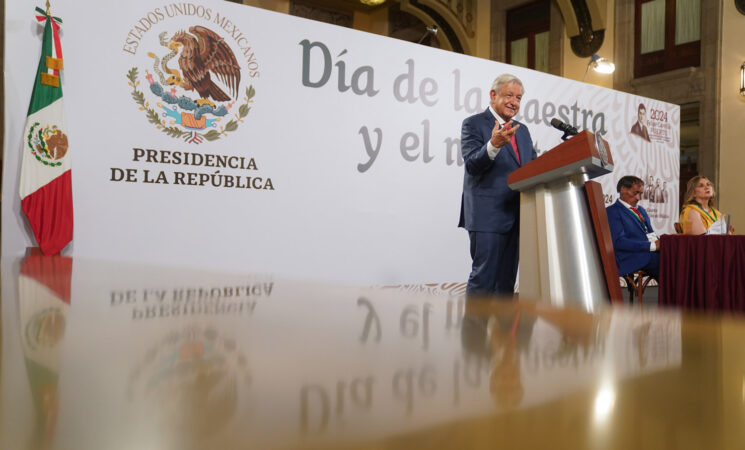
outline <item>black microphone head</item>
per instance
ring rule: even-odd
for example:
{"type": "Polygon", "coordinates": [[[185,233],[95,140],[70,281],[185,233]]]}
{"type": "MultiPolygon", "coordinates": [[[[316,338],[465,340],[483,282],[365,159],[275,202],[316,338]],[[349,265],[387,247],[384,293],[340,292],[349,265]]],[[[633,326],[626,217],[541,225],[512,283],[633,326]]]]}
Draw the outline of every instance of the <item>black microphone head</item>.
{"type": "Polygon", "coordinates": [[[565,133],[564,134],[561,139],[566,140],[570,136],[578,134],[578,130],[574,127],[556,118],[552,118],[550,122],[551,126],[565,133]]]}

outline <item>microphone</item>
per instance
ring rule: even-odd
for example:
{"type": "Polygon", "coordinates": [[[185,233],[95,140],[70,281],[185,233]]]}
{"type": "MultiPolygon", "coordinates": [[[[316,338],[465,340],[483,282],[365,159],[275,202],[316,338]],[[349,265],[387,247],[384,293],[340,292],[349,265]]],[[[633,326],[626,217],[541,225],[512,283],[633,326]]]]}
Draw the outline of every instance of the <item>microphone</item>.
{"type": "Polygon", "coordinates": [[[576,135],[579,131],[574,127],[554,117],[550,122],[551,126],[563,132],[562,140],[566,140],[570,136],[576,135]]]}

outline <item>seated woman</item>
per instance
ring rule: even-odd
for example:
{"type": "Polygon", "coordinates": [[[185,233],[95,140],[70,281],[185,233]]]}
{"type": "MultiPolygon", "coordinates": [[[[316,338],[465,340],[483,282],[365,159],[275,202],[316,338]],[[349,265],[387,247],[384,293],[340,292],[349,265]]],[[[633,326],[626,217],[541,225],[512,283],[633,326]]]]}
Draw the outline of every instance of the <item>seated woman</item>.
{"type": "MultiPolygon", "coordinates": [[[[683,229],[684,234],[700,235],[705,233],[711,226],[715,222],[721,218],[721,214],[716,208],[716,196],[713,185],[709,179],[703,176],[696,176],[688,181],[683,208],[679,219],[683,229]]],[[[734,228],[730,227],[729,233],[733,234],[734,228]]]]}

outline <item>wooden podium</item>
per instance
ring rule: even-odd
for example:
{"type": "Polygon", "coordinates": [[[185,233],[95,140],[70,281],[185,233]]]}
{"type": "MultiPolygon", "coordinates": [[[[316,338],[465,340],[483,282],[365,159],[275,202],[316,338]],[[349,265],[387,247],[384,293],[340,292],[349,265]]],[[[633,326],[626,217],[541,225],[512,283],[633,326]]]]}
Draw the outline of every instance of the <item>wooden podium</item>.
{"type": "Polygon", "coordinates": [[[508,186],[521,192],[519,289],[521,298],[531,298],[561,306],[577,306],[587,311],[594,311],[610,302],[623,302],[601,185],[589,179],[612,172],[614,163],[606,140],[587,131],[583,131],[508,175],[508,186]]]}

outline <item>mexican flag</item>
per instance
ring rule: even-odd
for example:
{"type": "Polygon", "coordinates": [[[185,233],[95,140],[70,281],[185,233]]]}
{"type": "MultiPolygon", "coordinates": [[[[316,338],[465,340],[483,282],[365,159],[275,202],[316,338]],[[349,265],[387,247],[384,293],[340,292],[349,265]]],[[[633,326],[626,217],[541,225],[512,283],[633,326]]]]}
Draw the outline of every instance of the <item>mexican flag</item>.
{"type": "Polygon", "coordinates": [[[42,253],[49,255],[58,253],[72,240],[73,216],[70,156],[60,80],[60,72],[63,68],[59,31],[61,19],[51,16],[48,12],[36,7],[36,20],[44,23],[42,51],[32,94],[23,138],[22,161],[19,190],[22,201],[22,206],[42,253]]]}

